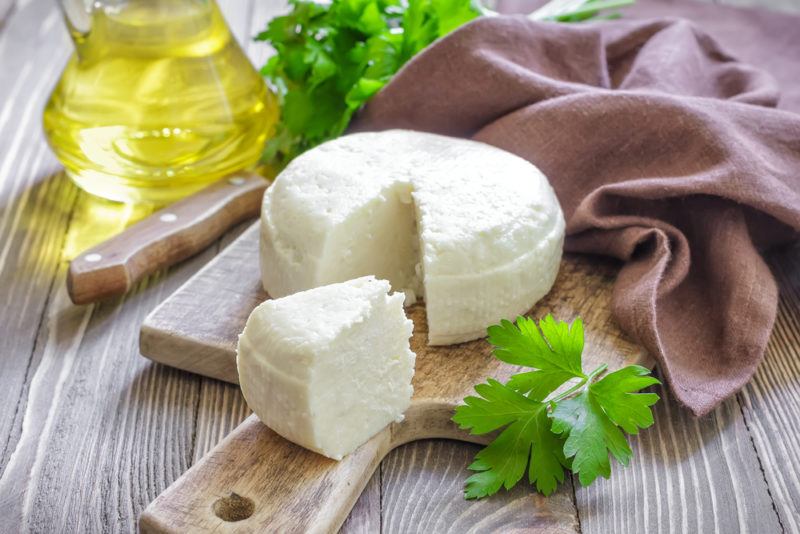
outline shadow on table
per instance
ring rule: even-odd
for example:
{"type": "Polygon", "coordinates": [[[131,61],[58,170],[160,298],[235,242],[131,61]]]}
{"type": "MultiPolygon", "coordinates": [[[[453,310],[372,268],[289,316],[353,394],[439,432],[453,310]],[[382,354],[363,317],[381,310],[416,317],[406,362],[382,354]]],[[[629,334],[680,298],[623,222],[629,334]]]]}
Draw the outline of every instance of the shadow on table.
{"type": "Polygon", "coordinates": [[[18,247],[14,252],[22,268],[29,268],[40,262],[52,262],[69,261],[83,251],[112,236],[151,213],[154,209],[148,206],[138,207],[104,200],[81,191],[62,171],[48,175],[15,192],[12,185],[7,198],[3,198],[0,207],[0,235],[6,236],[5,249],[18,247]]]}

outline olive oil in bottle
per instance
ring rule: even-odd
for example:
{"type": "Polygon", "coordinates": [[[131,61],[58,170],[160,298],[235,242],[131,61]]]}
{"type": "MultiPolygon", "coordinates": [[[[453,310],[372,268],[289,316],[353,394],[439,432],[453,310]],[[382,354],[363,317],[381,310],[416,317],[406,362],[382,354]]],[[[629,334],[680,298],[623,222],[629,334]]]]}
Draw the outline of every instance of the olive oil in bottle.
{"type": "Polygon", "coordinates": [[[77,47],[52,95],[44,113],[44,130],[56,155],[74,182],[89,192],[111,200],[165,204],[197,190],[228,173],[255,164],[278,116],[277,102],[237,44],[213,0],[130,0],[121,3],[95,2],[88,16],[89,28],[82,32],[70,26],[77,47]]]}

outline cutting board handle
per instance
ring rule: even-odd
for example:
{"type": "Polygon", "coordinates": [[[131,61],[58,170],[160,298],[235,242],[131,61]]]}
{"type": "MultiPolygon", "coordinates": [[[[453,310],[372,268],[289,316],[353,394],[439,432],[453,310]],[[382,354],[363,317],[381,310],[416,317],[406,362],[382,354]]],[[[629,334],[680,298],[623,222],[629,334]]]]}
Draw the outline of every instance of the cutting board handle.
{"type": "Polygon", "coordinates": [[[380,462],[390,449],[390,428],[385,429],[354,452],[338,462],[309,451],[282,438],[260,422],[255,415],[251,415],[215,448],[153,501],[140,518],[139,526],[142,533],[169,533],[227,531],[226,526],[245,532],[336,532],[344,521],[380,462]]]}
{"type": "Polygon", "coordinates": [[[137,281],[154,272],[183,260],[201,251],[233,225],[258,215],[263,192],[269,184],[264,178],[253,173],[243,171],[231,175],[200,191],[157,212],[110,239],[76,257],[71,262],[67,277],[67,290],[74,304],[85,304],[127,292],[137,281]]]}
{"type": "Polygon", "coordinates": [[[341,526],[377,467],[388,452],[397,446],[410,441],[429,438],[444,438],[481,443],[486,443],[486,436],[473,436],[458,429],[451,420],[454,404],[444,400],[433,402],[414,402],[406,413],[405,421],[387,427],[351,454],[337,462],[305,449],[286,440],[265,426],[253,415],[240,424],[234,431],[151,503],[140,517],[140,531],[149,534],[228,531],[225,524],[240,532],[291,532],[336,533],[341,526]]]}

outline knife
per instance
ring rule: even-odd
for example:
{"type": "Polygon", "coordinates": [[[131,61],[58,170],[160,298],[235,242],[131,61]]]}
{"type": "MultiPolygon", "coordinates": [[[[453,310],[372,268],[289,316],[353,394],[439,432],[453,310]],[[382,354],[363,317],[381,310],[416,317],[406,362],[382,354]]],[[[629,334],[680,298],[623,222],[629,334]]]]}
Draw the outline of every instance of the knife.
{"type": "Polygon", "coordinates": [[[203,250],[229,229],[240,222],[258,216],[263,193],[269,183],[264,177],[251,172],[241,171],[230,175],[192,195],[166,207],[128,228],[121,233],[82,253],[71,261],[67,276],[67,291],[74,304],[86,304],[126,293],[140,280],[150,274],[188,258],[203,250]]]}

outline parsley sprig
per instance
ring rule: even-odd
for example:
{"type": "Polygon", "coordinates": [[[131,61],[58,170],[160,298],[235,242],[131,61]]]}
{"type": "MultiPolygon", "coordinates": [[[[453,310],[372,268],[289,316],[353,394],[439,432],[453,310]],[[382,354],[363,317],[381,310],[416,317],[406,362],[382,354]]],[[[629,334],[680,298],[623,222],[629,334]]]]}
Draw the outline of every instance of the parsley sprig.
{"type": "MultiPolygon", "coordinates": [[[[498,15],[473,0],[290,0],[291,9],[288,14],[274,18],[255,39],[270,43],[276,52],[261,70],[277,95],[281,105],[281,118],[275,133],[265,146],[264,161],[279,168],[304,151],[343,133],[355,112],[377,93],[406,62],[434,41],[477,17],[498,15]]],[[[601,11],[630,4],[635,0],[553,0],[528,16],[536,20],[576,22],[595,17],[601,11]]]]}
{"type": "Polygon", "coordinates": [[[603,364],[588,373],[584,372],[581,359],[584,346],[583,323],[579,317],[570,325],[548,315],[537,324],[530,318],[518,317],[515,324],[506,320],[488,329],[488,341],[495,347],[494,356],[507,363],[534,369],[513,375],[505,384],[493,379],[474,387],[478,396],[468,396],[456,410],[453,419],[460,427],[476,435],[500,431],[496,438],[477,454],[469,469],[476,472],[466,480],[465,495],[468,499],[480,498],[495,494],[502,487],[509,490],[519,482],[527,470],[529,482],[545,495],[551,494],[564,479],[566,470],[576,473],[582,485],[590,485],[599,475],[608,478],[611,472],[610,455],[623,465],[629,464],[632,453],[624,433],[633,434],[654,424],[650,407],[660,399],[656,393],[639,393],[643,388],[660,383],[646,368],[635,364],[607,374],[607,365],[603,364]]]}

